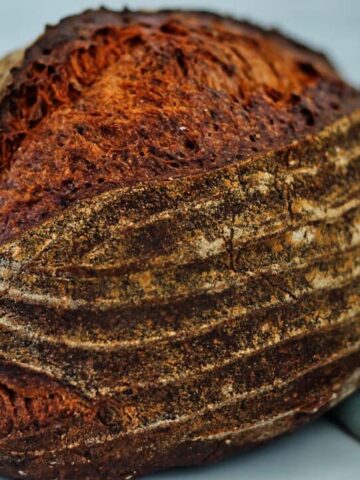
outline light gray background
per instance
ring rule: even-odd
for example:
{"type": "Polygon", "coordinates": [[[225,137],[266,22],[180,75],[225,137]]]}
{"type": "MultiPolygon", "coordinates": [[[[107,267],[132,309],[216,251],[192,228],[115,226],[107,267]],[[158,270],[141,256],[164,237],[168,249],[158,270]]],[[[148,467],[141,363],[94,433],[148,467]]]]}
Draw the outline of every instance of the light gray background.
{"type": "MultiPolygon", "coordinates": [[[[203,0],[155,1],[149,0],[124,2],[117,0],[110,1],[84,0],[0,0],[0,55],[28,44],[41,33],[46,23],[55,23],[62,17],[100,4],[119,9],[126,5],[132,9],[140,8],[151,9],[162,7],[172,7],[206,9],[229,13],[253,20],[267,26],[275,26],[317,48],[328,52],[346,77],[356,85],[360,87],[360,0],[203,0]]],[[[286,480],[358,480],[360,476],[360,444],[326,420],[322,420],[298,432],[284,437],[254,451],[224,462],[214,467],[173,471],[151,476],[149,480],[286,480]]]]}

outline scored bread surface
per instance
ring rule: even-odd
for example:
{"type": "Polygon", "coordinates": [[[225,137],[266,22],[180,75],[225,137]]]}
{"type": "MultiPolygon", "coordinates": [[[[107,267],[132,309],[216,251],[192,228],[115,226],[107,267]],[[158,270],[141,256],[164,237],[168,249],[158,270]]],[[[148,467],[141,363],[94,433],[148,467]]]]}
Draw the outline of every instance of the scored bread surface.
{"type": "Polygon", "coordinates": [[[98,10],[71,17],[50,28],[26,52],[2,60],[0,70],[0,472],[13,478],[56,479],[128,479],[172,466],[208,463],[291,430],[330,408],[360,386],[360,94],[343,81],[326,58],[272,31],[209,13],[164,11],[155,13],[98,10]]]}

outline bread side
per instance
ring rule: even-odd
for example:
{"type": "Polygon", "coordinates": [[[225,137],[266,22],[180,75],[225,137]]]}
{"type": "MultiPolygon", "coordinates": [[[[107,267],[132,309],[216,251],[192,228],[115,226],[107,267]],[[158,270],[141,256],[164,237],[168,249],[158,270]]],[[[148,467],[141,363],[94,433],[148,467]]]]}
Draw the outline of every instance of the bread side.
{"type": "Polygon", "coordinates": [[[313,141],[268,158],[209,174],[204,178],[182,178],[164,185],[143,186],[114,190],[84,201],[1,247],[1,333],[0,337],[2,396],[9,425],[2,425],[0,449],[2,472],[15,478],[57,478],[122,479],[173,466],[211,462],[292,429],[317,416],[355,390],[360,384],[359,263],[359,116],[352,115],[313,141]],[[32,404],[39,405],[30,418],[24,416],[32,404]]]}
{"type": "MultiPolygon", "coordinates": [[[[77,197],[29,229],[32,220],[26,217],[20,233],[0,246],[0,409],[4,413],[0,420],[0,472],[13,478],[128,479],[173,466],[208,463],[291,430],[321,414],[360,386],[360,248],[359,244],[360,116],[355,92],[341,82],[323,58],[271,33],[271,40],[305,55],[314,55],[340,89],[336,120],[327,118],[325,127],[307,126],[314,134],[290,139],[240,159],[200,171],[183,166],[188,173],[162,179],[143,176],[148,157],[134,167],[136,182],[122,175],[117,185],[77,197]]],[[[221,24],[222,36],[234,27],[234,21],[201,14],[186,14],[186,28],[212,20],[221,24]]],[[[66,46],[78,32],[79,19],[69,20],[61,38],[66,46]]],[[[91,25],[118,14],[103,12],[85,14],[91,25]]],[[[12,158],[25,154],[26,136],[12,158]]],[[[34,129],[34,135],[48,121],[45,116],[34,129]]],[[[241,24],[244,29],[264,35],[258,28],[241,24]]],[[[147,23],[157,22],[159,17],[148,14],[147,23]]],[[[143,110],[128,106],[129,116],[143,110]]],[[[53,120],[62,108],[57,106],[50,115],[53,120]]],[[[263,117],[257,116],[260,131],[263,117]]]]}

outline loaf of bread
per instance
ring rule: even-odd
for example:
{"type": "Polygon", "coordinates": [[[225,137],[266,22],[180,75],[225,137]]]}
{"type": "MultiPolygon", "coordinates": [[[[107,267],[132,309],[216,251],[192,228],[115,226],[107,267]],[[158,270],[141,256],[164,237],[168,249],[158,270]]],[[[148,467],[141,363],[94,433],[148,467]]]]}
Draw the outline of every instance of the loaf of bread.
{"type": "Polygon", "coordinates": [[[204,12],[113,12],[103,9],[68,18],[50,28],[28,49],[4,60],[1,65],[0,122],[0,473],[13,478],[46,479],[129,479],[168,467],[208,463],[291,430],[327,410],[360,386],[360,93],[346,84],[324,56],[271,30],[204,12]]]}

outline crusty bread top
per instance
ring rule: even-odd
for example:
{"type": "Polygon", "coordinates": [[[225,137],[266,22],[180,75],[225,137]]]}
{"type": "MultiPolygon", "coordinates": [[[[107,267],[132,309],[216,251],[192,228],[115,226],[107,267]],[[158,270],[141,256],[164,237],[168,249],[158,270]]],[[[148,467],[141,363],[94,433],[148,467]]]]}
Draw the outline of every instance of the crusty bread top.
{"type": "Polygon", "coordinates": [[[119,186],[198,174],[280,148],[319,130],[358,107],[360,103],[358,92],[345,84],[325,57],[291,41],[274,31],[266,31],[252,25],[207,13],[165,11],[154,13],[113,12],[101,9],[65,19],[58,26],[48,27],[44,35],[27,50],[22,64],[12,71],[10,82],[2,92],[0,106],[1,175],[0,180],[0,241],[4,241],[82,198],[119,186]]]}

